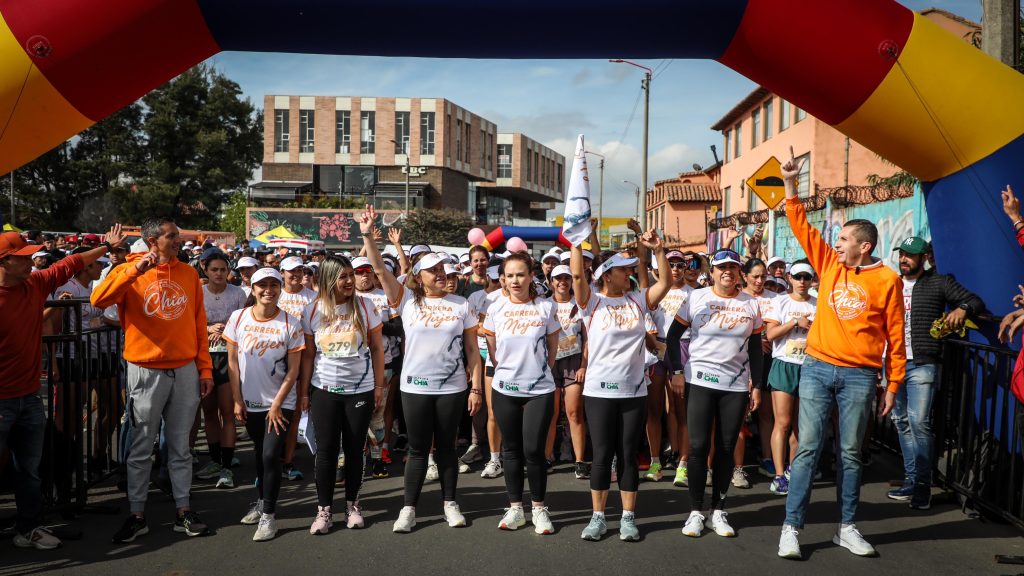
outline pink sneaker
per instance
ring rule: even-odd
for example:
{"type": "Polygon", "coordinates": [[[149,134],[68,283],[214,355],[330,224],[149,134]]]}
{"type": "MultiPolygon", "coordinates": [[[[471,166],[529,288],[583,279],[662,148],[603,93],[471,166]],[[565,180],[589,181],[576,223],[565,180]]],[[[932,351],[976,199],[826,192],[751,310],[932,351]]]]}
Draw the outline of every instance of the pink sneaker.
{"type": "Polygon", "coordinates": [[[327,534],[333,524],[332,519],[332,514],[330,506],[323,507],[318,505],[318,513],[310,528],[310,534],[316,535],[319,534],[327,534]]]}
{"type": "Polygon", "coordinates": [[[347,505],[347,526],[349,529],[360,528],[364,528],[364,520],[361,512],[361,508],[358,501],[354,502],[355,503],[349,502],[347,505]]]}

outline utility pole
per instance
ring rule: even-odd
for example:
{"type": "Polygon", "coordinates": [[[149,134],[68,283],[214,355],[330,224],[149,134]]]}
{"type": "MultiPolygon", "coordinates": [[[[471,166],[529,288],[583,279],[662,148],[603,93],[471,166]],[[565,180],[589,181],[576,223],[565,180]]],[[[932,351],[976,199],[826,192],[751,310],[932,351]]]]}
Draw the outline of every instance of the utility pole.
{"type": "Polygon", "coordinates": [[[599,186],[599,202],[597,219],[598,221],[598,237],[600,240],[600,231],[602,227],[603,219],[602,217],[603,213],[603,188],[604,170],[605,156],[599,153],[588,151],[584,153],[600,157],[599,166],[600,173],[599,186]]]}
{"type": "Polygon", "coordinates": [[[616,63],[625,63],[644,70],[645,74],[641,84],[645,95],[644,104],[643,158],[642,159],[642,194],[638,191],[637,219],[645,229],[648,228],[647,223],[647,206],[646,197],[648,178],[649,105],[650,87],[653,71],[648,67],[623,59],[610,59],[609,62],[616,63]]]}
{"type": "Polygon", "coordinates": [[[1017,69],[1019,64],[1020,47],[1019,22],[1021,4],[1020,0],[982,0],[984,25],[982,29],[982,50],[986,53],[1007,65],[1017,69]]]}

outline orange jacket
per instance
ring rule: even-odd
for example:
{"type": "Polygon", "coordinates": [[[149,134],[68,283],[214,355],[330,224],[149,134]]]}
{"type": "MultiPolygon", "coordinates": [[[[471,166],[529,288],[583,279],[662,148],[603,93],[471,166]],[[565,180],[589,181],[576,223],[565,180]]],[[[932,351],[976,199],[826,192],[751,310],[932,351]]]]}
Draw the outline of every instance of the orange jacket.
{"type": "Polygon", "coordinates": [[[838,255],[823,239],[820,233],[808,223],[804,206],[798,198],[786,199],[786,209],[792,231],[820,278],[817,314],[808,336],[807,353],[815,358],[837,366],[882,368],[884,359],[889,391],[896,392],[904,381],[906,359],[904,333],[903,283],[901,278],[879,260],[868,266],[850,267],[838,262],[838,255]]]}
{"type": "Polygon", "coordinates": [[[201,285],[197,272],[192,268],[176,260],[155,266],[140,275],[134,263],[145,254],[129,254],[127,263],[115,267],[92,293],[91,299],[93,306],[104,307],[116,304],[125,335],[124,356],[126,361],[151,369],[174,369],[195,361],[201,379],[212,379],[212,363],[208,348],[208,332],[201,285]]]}

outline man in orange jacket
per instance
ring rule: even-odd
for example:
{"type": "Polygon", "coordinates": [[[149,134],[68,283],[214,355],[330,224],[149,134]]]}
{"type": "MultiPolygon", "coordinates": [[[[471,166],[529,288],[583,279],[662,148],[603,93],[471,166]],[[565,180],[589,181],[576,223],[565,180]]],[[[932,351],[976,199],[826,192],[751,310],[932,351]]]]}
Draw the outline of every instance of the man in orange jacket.
{"type": "Polygon", "coordinates": [[[786,209],[791,228],[820,279],[817,314],[808,336],[807,348],[799,384],[799,447],[792,463],[785,521],[780,539],[778,555],[785,558],[801,558],[797,529],[802,529],[822,443],[834,408],[838,409],[837,491],[840,496],[841,520],[833,542],[860,556],[873,556],[876,552],[855,527],[854,521],[859,501],[862,468],[860,454],[880,370],[885,369],[888,383],[881,416],[888,414],[905,376],[904,309],[902,279],[871,254],[878,242],[877,227],[867,220],[851,220],[843,226],[833,248],[826,243],[819,232],[808,223],[805,209],[798,196],[795,181],[804,163],[792,158],[782,166],[786,197],[786,209]]]}
{"type": "Polygon", "coordinates": [[[213,388],[211,359],[208,350],[207,326],[200,280],[195,270],[177,259],[180,243],[178,227],[171,219],[147,220],[140,230],[150,250],[146,253],[129,255],[126,262],[114,268],[92,294],[92,304],[101,308],[117,304],[125,336],[123,356],[127,363],[127,412],[132,430],[132,440],[127,461],[127,487],[131,513],[120,530],[111,539],[116,543],[130,542],[148,531],[144,513],[150,477],[152,448],[162,423],[168,447],[168,466],[177,512],[174,530],[190,536],[206,535],[209,531],[190,507],[192,461],[189,449],[189,437],[201,396],[207,395],[213,388]]]}

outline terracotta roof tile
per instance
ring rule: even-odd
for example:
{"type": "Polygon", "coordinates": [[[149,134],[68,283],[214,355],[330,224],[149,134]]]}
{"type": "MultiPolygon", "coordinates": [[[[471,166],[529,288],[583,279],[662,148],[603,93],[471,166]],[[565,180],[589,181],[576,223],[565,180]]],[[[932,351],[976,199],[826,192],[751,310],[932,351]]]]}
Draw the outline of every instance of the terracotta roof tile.
{"type": "Polygon", "coordinates": [[[664,184],[663,189],[667,194],[667,201],[672,202],[680,201],[683,202],[720,202],[722,199],[722,194],[720,189],[717,185],[707,184],[687,184],[677,183],[675,184],[664,184]]]}

